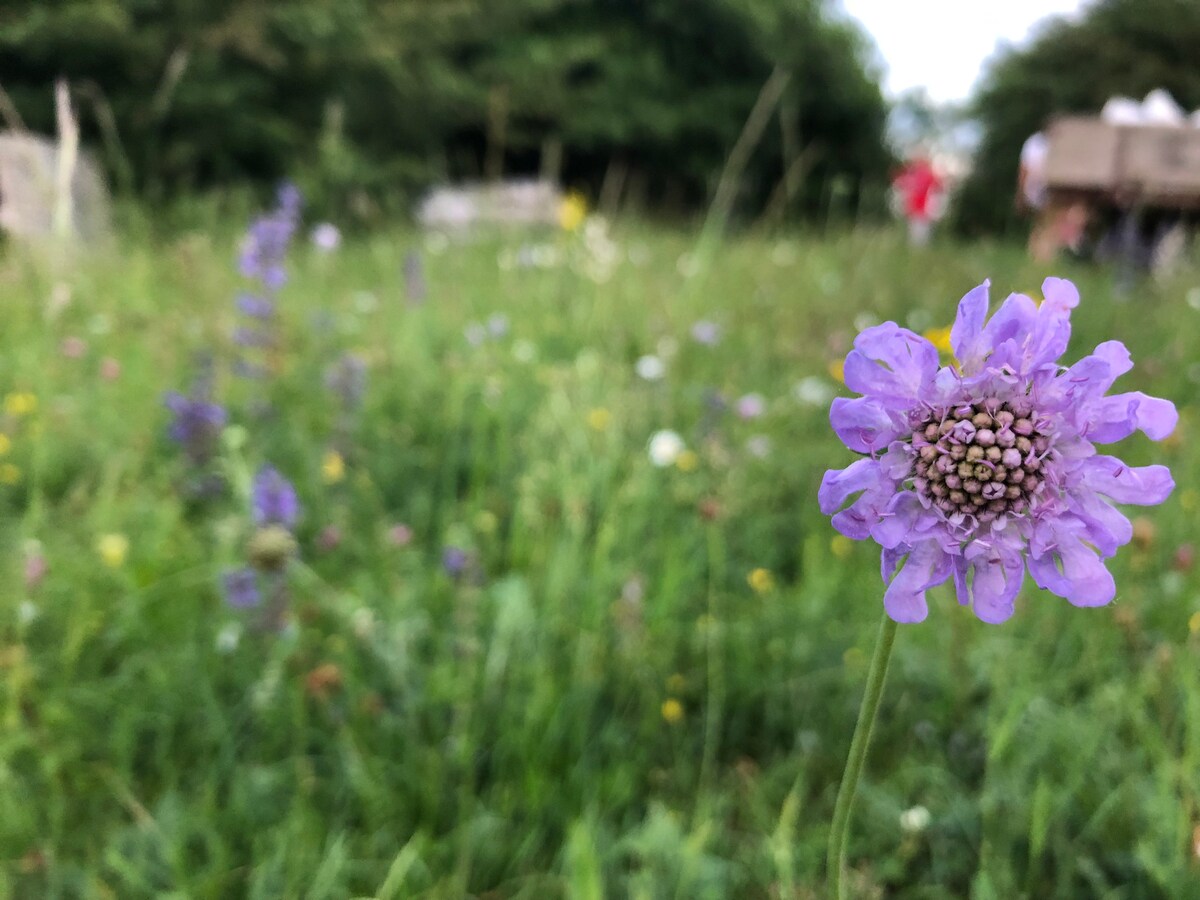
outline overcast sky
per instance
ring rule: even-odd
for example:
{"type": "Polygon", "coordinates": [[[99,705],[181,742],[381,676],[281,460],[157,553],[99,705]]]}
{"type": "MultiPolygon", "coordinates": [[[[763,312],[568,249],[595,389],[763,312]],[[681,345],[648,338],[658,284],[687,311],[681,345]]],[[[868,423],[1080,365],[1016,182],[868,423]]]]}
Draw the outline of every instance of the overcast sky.
{"type": "Polygon", "coordinates": [[[849,15],[859,20],[875,42],[886,69],[885,90],[892,97],[912,87],[925,86],[934,100],[943,102],[963,100],[968,96],[983,63],[1000,42],[1021,43],[1035,23],[1053,14],[1075,13],[1084,5],[1084,0],[1002,0],[998,2],[981,3],[970,0],[841,0],[849,15]]]}

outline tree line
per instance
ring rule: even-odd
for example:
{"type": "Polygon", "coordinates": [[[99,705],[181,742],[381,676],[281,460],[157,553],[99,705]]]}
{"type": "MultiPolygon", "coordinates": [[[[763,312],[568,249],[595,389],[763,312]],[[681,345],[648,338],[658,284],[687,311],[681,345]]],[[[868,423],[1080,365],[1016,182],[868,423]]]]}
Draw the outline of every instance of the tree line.
{"type": "Polygon", "coordinates": [[[41,133],[54,132],[52,82],[68,78],[84,133],[119,191],[154,202],[213,187],[294,177],[319,204],[347,204],[366,216],[410,203],[414,195],[433,182],[547,172],[595,196],[628,197],[649,207],[688,212],[711,201],[724,167],[756,105],[762,119],[744,161],[734,207],[748,215],[817,212],[836,194],[849,204],[885,182],[890,161],[882,139],[887,110],[862,32],[823,0],[339,0],[8,0],[0,14],[0,79],[6,115],[41,133]],[[763,100],[767,84],[781,88],[763,100]]]}

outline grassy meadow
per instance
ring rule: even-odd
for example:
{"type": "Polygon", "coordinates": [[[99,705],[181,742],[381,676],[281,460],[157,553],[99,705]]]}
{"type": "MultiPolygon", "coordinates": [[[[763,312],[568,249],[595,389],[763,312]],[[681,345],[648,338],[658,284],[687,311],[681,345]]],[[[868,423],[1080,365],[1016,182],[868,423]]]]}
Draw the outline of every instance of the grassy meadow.
{"type": "Polygon", "coordinates": [[[1200,273],[1117,292],[1110,272],[1068,264],[1043,272],[1012,245],[944,245],[909,251],[898,231],[736,238],[695,256],[696,235],[634,226],[450,242],[401,231],[351,237],[329,254],[298,238],[279,300],[283,338],[270,379],[250,383],[233,375],[238,222],[221,232],[122,242],[101,256],[68,260],[0,247],[0,418],[0,898],[398,898],[821,898],[826,833],[882,606],[878,548],[837,537],[815,503],[822,471],[851,461],[827,425],[838,365],[859,327],[891,318],[918,331],[949,325],[960,295],[990,276],[995,304],[1011,290],[1037,294],[1045,274],[1075,278],[1082,293],[1069,360],[1111,337],[1126,341],[1138,366],[1118,386],[1175,399],[1183,415],[1177,435],[1159,446],[1136,434],[1118,452],[1132,463],[1167,462],[1179,486],[1163,507],[1136,511],[1137,539],[1113,561],[1119,596],[1110,607],[1082,611],[1028,584],[1010,623],[987,627],[940,587],[925,624],[901,627],[852,831],[850,884],[861,898],[1200,898],[1200,579],[1192,566],[1200,454],[1195,453],[1200,273]],[[267,461],[295,484],[302,505],[286,626],[275,630],[222,599],[222,573],[245,565],[251,476],[267,461]],[[168,437],[164,392],[187,389],[206,354],[230,417],[214,465],[229,488],[219,496],[190,495],[186,459],[168,437]],[[349,352],[366,364],[362,409],[349,410],[326,385],[328,369],[349,352]],[[654,462],[647,446],[657,431],[674,430],[685,446],[654,462]],[[419,258],[423,291],[404,284],[407,255],[419,258]]]}

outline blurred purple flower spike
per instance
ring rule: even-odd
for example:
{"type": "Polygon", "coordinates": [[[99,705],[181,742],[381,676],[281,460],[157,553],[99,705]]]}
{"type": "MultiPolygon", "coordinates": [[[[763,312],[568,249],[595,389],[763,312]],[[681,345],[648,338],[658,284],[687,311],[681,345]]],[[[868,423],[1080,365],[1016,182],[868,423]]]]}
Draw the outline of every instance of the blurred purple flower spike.
{"type": "Polygon", "coordinates": [[[470,563],[470,556],[465,550],[452,546],[448,546],[443,549],[442,560],[443,567],[447,574],[456,579],[463,576],[467,570],[470,563]]]}
{"type": "Polygon", "coordinates": [[[1011,294],[989,320],[987,281],[962,298],[950,337],[957,365],[940,367],[937,349],[928,340],[889,321],[861,332],[845,362],[845,384],[863,396],[833,400],[830,423],[847,447],[866,456],[845,469],[826,471],[819,492],[820,507],[840,533],[855,539],[873,539],[881,546],[886,612],[897,622],[920,622],[927,616],[926,590],[953,578],[960,603],[970,604],[980,620],[995,623],[1009,619],[1027,570],[1037,584],[1079,606],[1101,606],[1114,599],[1115,582],[1103,562],[1133,537],[1130,522],[1111,503],[1154,505],[1168,498],[1175,484],[1165,466],[1130,467],[1115,457],[1098,454],[1093,445],[1115,442],[1139,430],[1155,441],[1169,436],[1179,418],[1173,403],[1137,392],[1105,396],[1117,378],[1133,367],[1123,344],[1110,340],[1069,368],[1057,363],[1070,338],[1070,312],[1080,300],[1071,282],[1051,277],[1044,282],[1042,305],[1023,295],[1011,294]]]}
{"type": "Polygon", "coordinates": [[[258,584],[258,576],[253,568],[243,568],[236,570],[228,571],[222,574],[222,588],[225,600],[228,605],[236,609],[245,609],[255,607],[261,603],[261,594],[258,584]]]}
{"type": "Polygon", "coordinates": [[[190,461],[197,466],[202,466],[216,454],[219,437],[227,421],[227,413],[223,407],[209,398],[209,385],[206,379],[198,379],[190,397],[175,391],[164,395],[164,404],[174,417],[168,427],[168,437],[180,446],[190,461]]]}
{"type": "Polygon", "coordinates": [[[279,525],[289,530],[293,529],[299,516],[300,506],[294,487],[273,467],[268,465],[261,468],[255,477],[252,486],[252,509],[255,526],[279,525]]]}

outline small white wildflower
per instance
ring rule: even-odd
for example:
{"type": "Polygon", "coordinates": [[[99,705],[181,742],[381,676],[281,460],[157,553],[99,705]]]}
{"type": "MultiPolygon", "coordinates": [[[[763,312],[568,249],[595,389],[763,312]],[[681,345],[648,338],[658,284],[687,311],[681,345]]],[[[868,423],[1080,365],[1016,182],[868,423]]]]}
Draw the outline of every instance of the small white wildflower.
{"type": "Polygon", "coordinates": [[[648,454],[653,465],[662,468],[672,466],[687,447],[678,433],[672,430],[660,430],[653,434],[648,443],[648,454]]]}
{"type": "Polygon", "coordinates": [[[37,618],[39,610],[36,604],[28,600],[24,600],[18,605],[17,612],[18,623],[23,626],[27,625],[37,618]]]}
{"type": "Polygon", "coordinates": [[[331,252],[337,249],[341,243],[341,233],[336,226],[328,222],[323,222],[318,224],[312,229],[310,237],[312,244],[319,250],[326,252],[331,252]]]}
{"type": "Polygon", "coordinates": [[[746,420],[760,417],[766,412],[766,400],[760,393],[749,393],[738,399],[735,405],[736,412],[739,417],[746,420]]]}
{"type": "Polygon", "coordinates": [[[531,342],[527,340],[522,339],[514,342],[512,346],[512,354],[515,361],[526,364],[533,362],[536,358],[537,353],[535,345],[531,342]]]}
{"type": "Polygon", "coordinates": [[[228,655],[237,649],[242,633],[242,628],[239,623],[231,622],[222,627],[215,638],[215,650],[222,655],[228,655]]]}
{"type": "Polygon", "coordinates": [[[906,834],[919,834],[927,828],[931,820],[931,814],[925,806],[917,805],[902,812],[899,818],[900,827],[906,834]]]}
{"type": "Polygon", "coordinates": [[[808,376],[798,381],[794,388],[794,394],[797,400],[804,405],[818,407],[827,405],[835,394],[828,381],[817,376],[808,376]]]}
{"type": "Polygon", "coordinates": [[[1189,307],[1200,312],[1200,287],[1193,287],[1186,293],[1186,301],[1189,307]]]}
{"type": "Polygon", "coordinates": [[[644,355],[638,359],[635,365],[635,369],[638,376],[647,381],[656,381],[660,380],[664,377],[666,369],[665,364],[659,356],[651,355],[644,355]]]}
{"type": "Polygon", "coordinates": [[[760,459],[766,458],[770,454],[771,448],[770,438],[765,435],[756,435],[749,438],[746,443],[746,448],[748,453],[753,456],[760,459]]]}
{"type": "Polygon", "coordinates": [[[691,335],[695,341],[706,346],[714,346],[719,342],[721,335],[721,331],[719,325],[709,320],[700,320],[693,324],[691,331],[691,335]]]}
{"type": "Polygon", "coordinates": [[[1172,570],[1162,574],[1161,581],[1162,589],[1165,596],[1170,597],[1179,596],[1186,585],[1184,576],[1180,571],[1172,570]]]}
{"type": "Polygon", "coordinates": [[[481,345],[487,337],[487,332],[485,326],[477,322],[470,322],[465,327],[463,333],[466,340],[471,346],[476,347],[481,345]]]}
{"type": "Polygon", "coordinates": [[[496,339],[502,338],[508,334],[509,330],[509,319],[503,314],[498,313],[491,315],[487,321],[487,330],[490,336],[496,339]]]}

